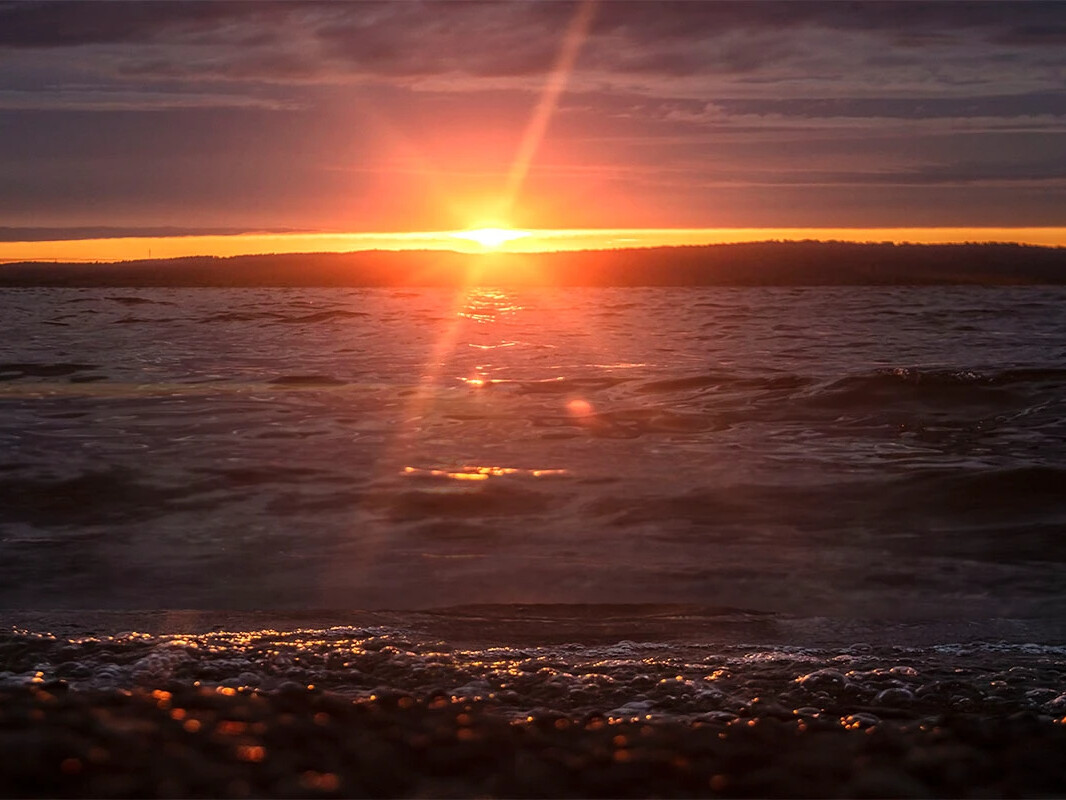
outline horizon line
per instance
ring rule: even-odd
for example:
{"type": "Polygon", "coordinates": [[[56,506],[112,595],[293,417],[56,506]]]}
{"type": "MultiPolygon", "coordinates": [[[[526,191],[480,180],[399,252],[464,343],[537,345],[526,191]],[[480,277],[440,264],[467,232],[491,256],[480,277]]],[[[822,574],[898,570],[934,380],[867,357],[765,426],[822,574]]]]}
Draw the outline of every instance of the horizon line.
{"type": "Polygon", "coordinates": [[[466,237],[470,230],[399,232],[256,232],[225,234],[185,234],[165,236],[116,236],[87,239],[64,239],[0,242],[0,263],[27,262],[115,262],[199,257],[222,257],[316,253],[435,250],[474,254],[507,253],[539,253],[747,243],[773,241],[833,241],[855,243],[929,244],[1009,244],[1056,247],[1066,247],[1066,227],[1050,226],[1013,227],[977,226],[947,226],[897,227],[798,227],[554,229],[514,228],[524,235],[490,248],[466,237]]]}

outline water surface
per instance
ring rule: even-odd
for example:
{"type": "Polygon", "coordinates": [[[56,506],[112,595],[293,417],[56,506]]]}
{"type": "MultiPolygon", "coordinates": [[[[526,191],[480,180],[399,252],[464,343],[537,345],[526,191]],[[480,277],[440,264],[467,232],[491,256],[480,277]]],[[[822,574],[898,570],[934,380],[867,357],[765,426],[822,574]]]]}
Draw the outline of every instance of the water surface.
{"type": "Polygon", "coordinates": [[[1055,288],[870,288],[467,290],[9,290],[0,295],[0,602],[8,608],[412,608],[474,603],[695,603],[810,616],[986,620],[993,617],[1063,618],[1066,423],[1066,290],[1055,288]]]}

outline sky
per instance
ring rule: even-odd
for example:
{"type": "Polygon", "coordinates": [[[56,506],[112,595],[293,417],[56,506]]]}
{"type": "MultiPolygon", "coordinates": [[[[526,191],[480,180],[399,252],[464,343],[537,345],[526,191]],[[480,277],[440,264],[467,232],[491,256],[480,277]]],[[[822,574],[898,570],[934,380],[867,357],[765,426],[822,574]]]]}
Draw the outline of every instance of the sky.
{"type": "Polygon", "coordinates": [[[13,243],[137,236],[148,242],[180,235],[219,236],[251,231],[280,233],[450,231],[488,224],[533,229],[701,229],[1066,228],[1066,2],[602,2],[155,2],[0,2],[0,258],[13,243]]]}

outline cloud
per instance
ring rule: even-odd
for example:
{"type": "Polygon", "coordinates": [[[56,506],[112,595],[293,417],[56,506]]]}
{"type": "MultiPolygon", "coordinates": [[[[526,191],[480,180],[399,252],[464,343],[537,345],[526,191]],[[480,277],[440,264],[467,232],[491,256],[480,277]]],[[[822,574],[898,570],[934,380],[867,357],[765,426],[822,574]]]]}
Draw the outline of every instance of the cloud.
{"type": "MultiPolygon", "coordinates": [[[[366,33],[384,40],[376,55],[390,54],[390,44],[428,35],[439,41],[471,41],[486,35],[519,39],[563,28],[574,12],[575,3],[393,2],[334,3],[311,0],[263,3],[184,0],[101,0],[91,3],[78,1],[42,3],[0,2],[0,46],[30,48],[66,47],[93,44],[143,42],[161,43],[210,38],[234,40],[234,25],[241,25],[240,41],[251,45],[267,31],[279,34],[296,26],[317,28],[324,39],[366,42],[366,33]]],[[[704,39],[729,31],[793,30],[799,27],[818,27],[836,31],[915,32],[975,31],[990,39],[1012,37],[1039,45],[1049,37],[1054,43],[1063,30],[1063,10],[1059,2],[910,2],[901,7],[898,2],[805,2],[798,0],[775,2],[602,2],[592,29],[593,37],[620,36],[627,40],[671,43],[704,39]]]]}
{"type": "Polygon", "coordinates": [[[1039,114],[1066,117],[1066,93],[1045,91],[1011,95],[985,95],[954,97],[853,97],[821,98],[815,97],[748,100],[725,99],[717,102],[717,107],[721,112],[740,114],[777,114],[790,117],[809,118],[841,118],[947,119],[951,118],[1004,117],[1008,118],[1039,114]]]}
{"type": "Polygon", "coordinates": [[[297,10],[292,3],[190,2],[115,0],[84,2],[79,0],[70,2],[0,2],[0,47],[33,49],[78,47],[89,45],[124,43],[143,43],[154,44],[199,39],[213,34],[219,38],[234,22],[246,25],[268,24],[277,25],[297,10]]]}
{"type": "Polygon", "coordinates": [[[206,108],[237,108],[288,111],[298,110],[302,105],[296,101],[234,93],[171,91],[149,91],[108,88],[101,89],[68,87],[43,94],[38,91],[24,90],[0,90],[0,110],[77,111],[143,111],[206,108]]]}
{"type": "MultiPolygon", "coordinates": [[[[476,201],[497,191],[578,4],[558,2],[107,2],[0,3],[0,207],[32,226],[44,214],[78,213],[81,225],[107,224],[130,215],[154,225],[199,215],[197,224],[316,224],[319,217],[373,226],[418,206],[430,217],[440,197],[476,201]],[[393,183],[395,213],[373,199],[393,183]]],[[[785,195],[761,194],[780,222],[804,186],[842,187],[834,196],[820,195],[841,219],[854,207],[899,201],[929,217],[946,212],[940,190],[988,215],[1009,201],[1023,211],[1051,201],[1018,196],[1061,181],[1062,134],[1066,133],[1066,94],[1062,81],[1066,2],[636,2],[602,1],[532,169],[530,192],[540,191],[549,210],[560,186],[583,198],[609,183],[618,213],[659,213],[659,222],[757,218],[759,187],[780,186],[785,195]]],[[[555,215],[600,213],[571,202],[555,215]]],[[[815,200],[798,201],[816,214],[815,200]]]]}
{"type": "Polygon", "coordinates": [[[177,237],[188,236],[234,235],[246,233],[305,233],[310,231],[285,228],[266,230],[251,230],[247,228],[177,227],[126,227],[106,226],[84,227],[0,227],[0,242],[39,242],[52,241],[115,238],[177,237]]]}
{"type": "MultiPolygon", "coordinates": [[[[345,3],[293,2],[158,2],[10,3],[0,5],[0,50],[130,46],[117,60],[117,73],[125,76],[277,81],[347,79],[408,80],[438,76],[496,79],[540,77],[552,66],[559,39],[577,7],[570,3],[385,2],[345,3]]],[[[1066,5],[1056,3],[732,2],[602,2],[579,60],[579,71],[594,73],[597,81],[642,77],[653,80],[683,76],[743,75],[800,61],[819,63],[830,71],[875,59],[889,49],[905,55],[905,64],[921,63],[947,73],[983,48],[1000,48],[1021,57],[1023,51],[1058,47],[1066,29],[1066,5]],[[827,35],[832,35],[835,47],[826,50],[827,35]]],[[[785,71],[768,78],[785,79],[785,71]]]]}

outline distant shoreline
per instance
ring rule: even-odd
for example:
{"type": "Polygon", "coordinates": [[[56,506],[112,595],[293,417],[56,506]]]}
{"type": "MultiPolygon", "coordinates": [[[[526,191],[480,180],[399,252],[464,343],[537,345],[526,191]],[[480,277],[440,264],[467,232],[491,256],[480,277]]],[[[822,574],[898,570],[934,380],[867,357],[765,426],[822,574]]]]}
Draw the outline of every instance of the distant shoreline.
{"type": "Polygon", "coordinates": [[[352,252],[249,255],[222,258],[208,256],[111,262],[20,262],[0,264],[0,288],[37,287],[103,288],[256,287],[266,288],[357,287],[454,287],[470,285],[521,286],[715,286],[1066,285],[1066,248],[1004,243],[966,244],[906,244],[829,241],[770,241],[766,242],[534,253],[465,253],[447,250],[401,251],[369,250],[352,252]]]}

